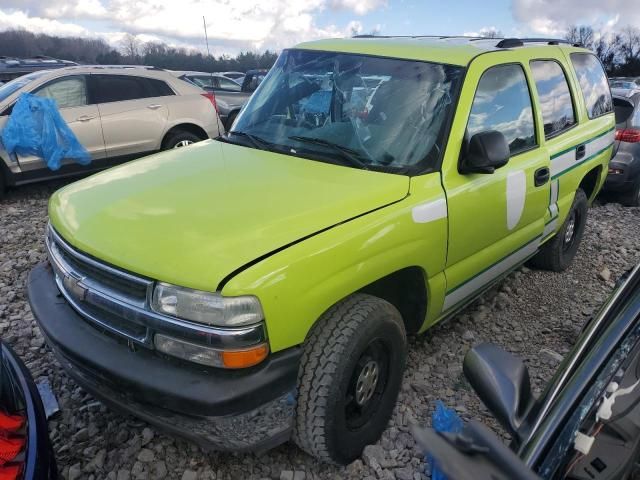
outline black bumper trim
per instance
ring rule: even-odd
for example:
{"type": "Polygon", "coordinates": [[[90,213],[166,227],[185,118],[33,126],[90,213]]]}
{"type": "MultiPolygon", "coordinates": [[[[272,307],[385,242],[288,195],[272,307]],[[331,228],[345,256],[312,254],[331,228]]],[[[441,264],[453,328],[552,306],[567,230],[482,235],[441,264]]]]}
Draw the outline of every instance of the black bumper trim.
{"type": "MultiPolygon", "coordinates": [[[[31,271],[28,281],[28,296],[32,311],[48,343],[57,355],[64,357],[65,368],[76,368],[75,379],[89,378],[113,391],[124,394],[137,404],[147,404],[180,414],[194,416],[218,417],[246,413],[295,390],[301,351],[298,347],[273,354],[263,363],[251,369],[235,371],[199,367],[162,357],[156,353],[140,349],[135,351],[86,322],[62,297],[55,283],[53,271],[48,264],[41,264],[31,271]]],[[[123,403],[120,397],[115,403],[123,403]]]]}

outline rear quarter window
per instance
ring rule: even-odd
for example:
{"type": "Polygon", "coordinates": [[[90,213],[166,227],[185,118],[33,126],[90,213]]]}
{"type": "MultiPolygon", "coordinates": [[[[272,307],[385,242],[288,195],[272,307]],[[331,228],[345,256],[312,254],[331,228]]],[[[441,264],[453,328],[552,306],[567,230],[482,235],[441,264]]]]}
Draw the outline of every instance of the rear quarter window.
{"type": "Polygon", "coordinates": [[[571,60],[577,76],[589,118],[592,119],[613,111],[613,104],[608,81],[603,68],[599,60],[593,54],[587,53],[571,53],[571,60]]]}

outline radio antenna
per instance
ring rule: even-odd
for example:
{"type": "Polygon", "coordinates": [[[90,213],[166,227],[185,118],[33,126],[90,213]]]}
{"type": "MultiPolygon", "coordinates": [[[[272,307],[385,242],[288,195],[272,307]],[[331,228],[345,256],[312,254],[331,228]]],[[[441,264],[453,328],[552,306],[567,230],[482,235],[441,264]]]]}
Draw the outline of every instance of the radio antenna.
{"type": "MultiPolygon", "coordinates": [[[[212,89],[211,93],[215,102],[215,93],[213,88],[214,84],[214,77],[213,73],[214,67],[214,60],[210,53],[208,37],[206,20],[203,14],[203,23],[208,57],[211,59],[212,65],[210,74],[211,80],[211,89],[212,89]]],[[[216,104],[216,120],[218,127],[218,132],[224,132],[224,129],[220,129],[220,120],[216,104]]]]}

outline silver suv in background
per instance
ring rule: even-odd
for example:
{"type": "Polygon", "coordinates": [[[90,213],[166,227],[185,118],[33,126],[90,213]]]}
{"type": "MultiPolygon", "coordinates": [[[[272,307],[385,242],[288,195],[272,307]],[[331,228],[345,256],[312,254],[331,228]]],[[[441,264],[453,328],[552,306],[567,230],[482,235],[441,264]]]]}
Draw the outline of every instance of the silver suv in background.
{"type": "Polygon", "coordinates": [[[225,129],[228,131],[240,110],[250,97],[253,91],[243,90],[242,85],[235,80],[216,73],[212,73],[192,71],[172,71],[174,75],[182,80],[189,82],[205,90],[214,94],[218,112],[225,129]]]}
{"type": "Polygon", "coordinates": [[[5,187],[97,170],[162,150],[181,147],[209,138],[215,138],[221,134],[213,95],[164,71],[150,67],[77,66],[47,71],[33,72],[0,86],[0,132],[5,125],[20,94],[26,92],[54,99],[63,118],[92,157],[92,162],[85,167],[66,159],[59,171],[50,171],[42,159],[31,156],[10,157],[0,143],[0,197],[5,187]]]}

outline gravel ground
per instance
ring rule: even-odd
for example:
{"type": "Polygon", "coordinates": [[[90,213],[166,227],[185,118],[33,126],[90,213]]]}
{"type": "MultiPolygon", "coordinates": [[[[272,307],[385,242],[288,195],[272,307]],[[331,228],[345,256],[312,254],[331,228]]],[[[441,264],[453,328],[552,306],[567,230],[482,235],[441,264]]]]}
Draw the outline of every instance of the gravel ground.
{"type": "Polygon", "coordinates": [[[49,194],[61,183],[15,189],[0,204],[0,336],[12,346],[24,360],[36,379],[48,379],[60,403],[61,411],[50,421],[50,431],[61,473],[65,479],[106,479],[117,480],[175,478],[184,480],[207,479],[283,479],[288,480],[350,478],[416,480],[427,478],[422,455],[415,447],[407,426],[412,419],[428,423],[437,399],[454,408],[465,419],[478,418],[498,429],[462,376],[462,358],[472,345],[485,341],[492,341],[523,357],[529,365],[535,390],[540,391],[574,341],[582,325],[607,297],[619,275],[640,260],[640,208],[624,208],[612,203],[592,208],[578,256],[569,270],[561,274],[521,269],[452,320],[437,326],[425,335],[411,340],[408,367],[399,401],[391,423],[377,446],[368,446],[363,457],[345,468],[320,464],[289,443],[260,456],[206,453],[193,445],[158,433],[141,421],[112,412],[85,393],[66,376],[44,344],[26,301],[24,287],[29,269],[45,258],[42,239],[46,221],[46,205],[49,194]]]}

